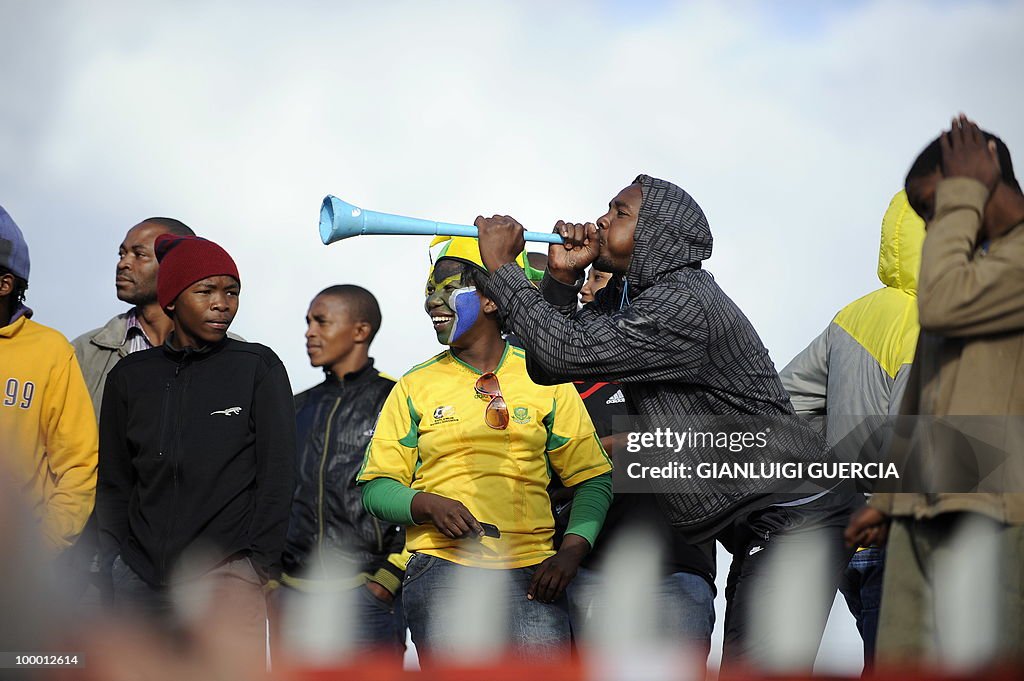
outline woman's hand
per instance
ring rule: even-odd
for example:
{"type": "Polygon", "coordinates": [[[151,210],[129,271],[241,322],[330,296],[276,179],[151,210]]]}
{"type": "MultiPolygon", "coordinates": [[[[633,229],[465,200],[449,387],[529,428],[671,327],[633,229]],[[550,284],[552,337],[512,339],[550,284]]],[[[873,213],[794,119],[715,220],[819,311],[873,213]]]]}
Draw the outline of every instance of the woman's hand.
{"type": "Polygon", "coordinates": [[[375,582],[367,581],[364,586],[370,591],[373,596],[384,603],[389,605],[393,603],[395,596],[389,591],[386,588],[375,582]]]}
{"type": "Polygon", "coordinates": [[[887,536],[890,518],[879,510],[869,506],[858,509],[852,516],[844,533],[847,546],[857,547],[884,546],[887,536]]]}
{"type": "Polygon", "coordinates": [[[481,537],[485,534],[482,526],[472,514],[461,502],[442,496],[425,492],[420,492],[413,497],[411,504],[412,517],[416,523],[430,522],[442,533],[449,538],[458,539],[470,537],[481,537]]]}
{"type": "Polygon", "coordinates": [[[566,534],[563,539],[562,545],[556,554],[546,559],[539,565],[534,574],[527,592],[527,598],[545,603],[550,603],[558,599],[575,576],[580,563],[590,550],[590,544],[583,537],[573,534],[566,534]]]}

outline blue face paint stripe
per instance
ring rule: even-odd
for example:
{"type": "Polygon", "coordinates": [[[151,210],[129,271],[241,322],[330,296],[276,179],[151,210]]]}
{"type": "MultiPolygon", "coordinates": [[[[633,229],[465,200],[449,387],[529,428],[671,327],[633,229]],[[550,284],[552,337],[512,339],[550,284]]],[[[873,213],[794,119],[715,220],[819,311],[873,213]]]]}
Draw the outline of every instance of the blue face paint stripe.
{"type": "Polygon", "coordinates": [[[469,330],[478,319],[481,303],[479,295],[474,286],[455,290],[451,295],[449,305],[455,314],[455,320],[452,332],[449,338],[449,344],[455,341],[463,334],[469,330]]]}

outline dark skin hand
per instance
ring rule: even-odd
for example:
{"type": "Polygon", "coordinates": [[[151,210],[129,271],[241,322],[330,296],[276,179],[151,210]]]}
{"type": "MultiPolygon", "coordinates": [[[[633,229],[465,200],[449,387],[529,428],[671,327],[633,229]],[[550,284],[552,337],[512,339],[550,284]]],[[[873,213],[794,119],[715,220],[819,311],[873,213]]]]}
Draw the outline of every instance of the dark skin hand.
{"type": "MultiPolygon", "coordinates": [[[[560,597],[577,572],[580,563],[590,550],[590,545],[584,538],[567,533],[558,552],[541,563],[535,572],[527,593],[527,599],[551,602],[560,597]]],[[[484,532],[478,521],[462,503],[439,495],[422,492],[413,497],[412,510],[413,519],[418,523],[431,522],[437,529],[450,538],[456,539],[484,537],[484,532]]],[[[368,587],[377,595],[373,587],[384,588],[369,582],[368,587]]]]}
{"type": "Polygon", "coordinates": [[[556,554],[546,559],[537,567],[527,591],[527,598],[545,603],[550,603],[558,599],[575,576],[582,560],[590,551],[590,544],[583,537],[573,534],[565,534],[561,547],[556,554]]]}
{"type": "Polygon", "coordinates": [[[563,237],[563,244],[550,244],[548,255],[548,269],[551,276],[568,285],[575,285],[584,274],[586,270],[599,256],[599,234],[597,226],[593,223],[571,223],[558,220],[553,231],[563,237]]]}
{"type": "Polygon", "coordinates": [[[416,523],[430,522],[444,535],[453,539],[460,539],[474,537],[478,538],[484,536],[484,531],[481,525],[468,509],[461,502],[442,496],[425,492],[420,492],[413,497],[411,505],[412,517],[416,523]]]}
{"type": "Polygon", "coordinates": [[[886,542],[890,519],[887,515],[876,509],[866,505],[853,514],[843,536],[848,547],[857,547],[883,546],[886,542]]]}
{"type": "Polygon", "coordinates": [[[524,230],[521,224],[509,216],[494,215],[490,219],[479,216],[475,219],[474,224],[478,229],[478,234],[480,251],[483,262],[488,271],[492,273],[504,265],[515,261],[525,248],[524,230]]]}
{"type": "MultiPolygon", "coordinates": [[[[564,244],[551,244],[548,253],[548,270],[550,274],[564,283],[573,285],[581,278],[586,269],[599,255],[598,227],[593,223],[569,223],[559,220],[553,231],[563,236],[564,244]]],[[[525,247],[524,230],[521,224],[509,216],[494,215],[490,219],[479,215],[473,223],[478,229],[481,255],[485,267],[492,273],[504,265],[515,261],[525,247]]]]}
{"type": "Polygon", "coordinates": [[[942,134],[940,141],[942,156],[942,172],[944,177],[966,177],[978,180],[987,187],[990,193],[995,189],[1001,178],[1000,167],[994,141],[987,141],[978,126],[961,113],[958,118],[953,119],[951,130],[942,134]]]}
{"type": "Polygon", "coordinates": [[[393,602],[394,596],[391,592],[376,582],[367,582],[365,585],[377,599],[389,604],[393,602]]]}

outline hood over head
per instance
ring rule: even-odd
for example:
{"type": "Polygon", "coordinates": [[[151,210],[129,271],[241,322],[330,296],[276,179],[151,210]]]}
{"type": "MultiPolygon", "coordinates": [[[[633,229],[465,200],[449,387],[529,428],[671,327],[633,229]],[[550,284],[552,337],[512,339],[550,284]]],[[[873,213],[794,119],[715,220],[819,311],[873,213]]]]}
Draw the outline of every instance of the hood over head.
{"type": "Polygon", "coordinates": [[[910,206],[905,191],[901,190],[892,199],[882,221],[881,238],[878,266],[878,277],[884,285],[911,293],[916,293],[923,241],[925,236],[925,223],[910,206]]]}
{"type": "Polygon", "coordinates": [[[633,182],[641,186],[643,198],[634,235],[634,250],[627,277],[631,291],[639,291],[651,285],[662,275],[689,266],[697,265],[711,256],[713,240],[708,222],[700,206],[687,192],[672,183],[645,175],[639,175],[633,182]]]}

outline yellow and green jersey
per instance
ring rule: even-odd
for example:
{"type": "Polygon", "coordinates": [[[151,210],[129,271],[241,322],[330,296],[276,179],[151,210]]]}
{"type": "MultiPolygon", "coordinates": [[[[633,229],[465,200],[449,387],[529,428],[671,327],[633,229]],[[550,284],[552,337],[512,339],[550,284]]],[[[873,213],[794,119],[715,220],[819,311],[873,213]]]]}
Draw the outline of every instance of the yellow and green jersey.
{"type": "Polygon", "coordinates": [[[462,565],[508,569],[534,565],[554,554],[552,542],[554,526],[547,489],[553,471],[570,487],[612,470],[611,463],[600,444],[591,421],[575,388],[570,384],[543,386],[533,383],[527,372],[524,351],[508,345],[495,372],[510,415],[507,429],[491,429],[483,418],[489,399],[477,395],[475,384],[481,373],[446,351],[413,368],[398,382],[385,402],[358,478],[363,483],[379,478],[390,478],[416,489],[461,501],[479,521],[497,525],[502,537],[456,540],[448,538],[427,523],[407,528],[407,550],[430,554],[462,565]]]}

